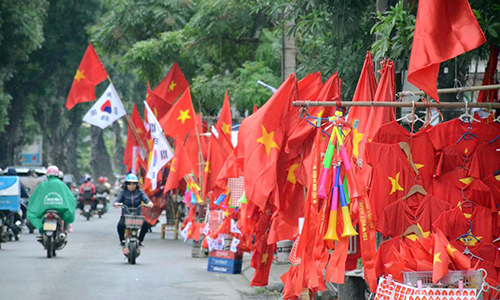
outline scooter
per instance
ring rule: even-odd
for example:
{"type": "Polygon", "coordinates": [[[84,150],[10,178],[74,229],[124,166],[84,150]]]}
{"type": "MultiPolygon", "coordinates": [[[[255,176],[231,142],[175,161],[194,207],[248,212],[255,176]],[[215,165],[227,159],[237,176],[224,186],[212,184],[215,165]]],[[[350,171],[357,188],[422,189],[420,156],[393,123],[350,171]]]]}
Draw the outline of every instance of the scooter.
{"type": "Polygon", "coordinates": [[[99,216],[100,219],[101,217],[101,216],[107,212],[106,206],[109,200],[109,194],[106,192],[102,193],[97,193],[95,197],[97,202],[96,209],[97,207],[97,212],[99,216]]]}
{"type": "Polygon", "coordinates": [[[67,243],[66,234],[64,230],[64,222],[59,212],[55,210],[47,210],[43,215],[43,235],[38,239],[42,244],[47,252],[47,258],[51,258],[56,256],[56,250],[62,250],[67,243]]]}
{"type": "Polygon", "coordinates": [[[125,244],[123,248],[123,253],[128,260],[129,264],[136,264],[136,258],[140,256],[141,250],[138,239],[139,231],[142,227],[144,220],[143,215],[137,215],[136,213],[143,205],[136,208],[130,208],[123,204],[121,205],[125,212],[124,214],[126,230],[125,228],[125,244]]]}
{"type": "Polygon", "coordinates": [[[93,214],[92,204],[92,200],[83,200],[83,216],[89,221],[93,214]]]}

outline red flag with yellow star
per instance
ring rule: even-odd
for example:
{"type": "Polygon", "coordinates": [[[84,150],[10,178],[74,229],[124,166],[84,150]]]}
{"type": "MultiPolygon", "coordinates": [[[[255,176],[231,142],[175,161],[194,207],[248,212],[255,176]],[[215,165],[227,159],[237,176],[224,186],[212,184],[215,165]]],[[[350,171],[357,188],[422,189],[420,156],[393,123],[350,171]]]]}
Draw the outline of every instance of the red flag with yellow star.
{"type": "Polygon", "coordinates": [[[153,91],[157,95],[163,100],[172,105],[176,99],[189,87],[189,84],[185,78],[180,68],[176,62],[175,62],[169,72],[153,91]]]}
{"type": "Polygon", "coordinates": [[[194,169],[185,148],[179,140],[176,140],[175,145],[175,150],[170,169],[166,184],[165,185],[164,191],[168,191],[178,187],[179,185],[179,181],[181,181],[185,175],[192,173],[194,169]]]}
{"type": "MultiPolygon", "coordinates": [[[[209,145],[208,157],[206,163],[204,171],[202,190],[202,199],[206,199],[206,195],[211,191],[217,188],[216,180],[220,172],[225,161],[229,154],[222,146],[219,140],[212,134],[209,145]]],[[[225,190],[219,189],[219,194],[225,190]]]]}
{"type": "MultiPolygon", "coordinates": [[[[172,104],[167,102],[154,92],[151,89],[149,81],[147,84],[147,90],[146,101],[155,115],[158,120],[162,118],[172,107],[172,104]]],[[[145,111],[145,118],[147,121],[147,114],[145,111]]]]}
{"type": "Polygon", "coordinates": [[[71,110],[77,103],[90,102],[96,100],[95,93],[95,87],[100,83],[106,79],[108,75],[103,65],[91,44],[90,43],[79,66],[73,81],[66,103],[66,109],[71,110]]]}
{"type": "Polygon", "coordinates": [[[268,234],[266,233],[261,236],[256,245],[251,261],[251,265],[255,270],[254,275],[250,284],[252,286],[267,286],[269,277],[270,269],[272,264],[274,252],[275,252],[277,248],[276,244],[267,245],[268,234]]]}
{"type": "MultiPolygon", "coordinates": [[[[131,128],[128,129],[127,140],[124,155],[123,162],[127,167],[128,171],[132,168],[133,162],[133,148],[140,145],[133,133],[131,128]]],[[[147,147],[147,132],[145,128],[144,124],[140,116],[135,103],[134,104],[132,112],[131,117],[132,122],[139,136],[142,140],[144,146],[147,147]]],[[[139,156],[135,158],[140,159],[139,156]]]]}
{"type": "Polygon", "coordinates": [[[234,147],[231,141],[231,130],[232,124],[231,111],[229,101],[229,96],[226,90],[222,108],[220,113],[219,118],[215,126],[217,130],[219,136],[218,138],[221,144],[225,149],[228,153],[232,151],[234,147]]]}
{"type": "Polygon", "coordinates": [[[443,277],[448,273],[448,268],[450,261],[446,248],[446,244],[439,237],[436,233],[434,236],[434,246],[433,269],[433,275],[432,279],[433,283],[436,283],[443,277]]]}
{"type": "Polygon", "coordinates": [[[183,141],[186,137],[193,129],[194,132],[196,114],[193,107],[191,97],[190,90],[191,89],[187,88],[183,95],[179,99],[164,117],[163,117],[158,121],[164,130],[164,133],[167,135],[183,141]]]}
{"type": "Polygon", "coordinates": [[[263,210],[272,192],[277,187],[277,162],[285,141],[285,128],[288,121],[286,117],[291,108],[292,101],[297,99],[296,79],[294,75],[291,75],[264,105],[255,113],[245,119],[241,124],[238,137],[238,148],[237,159],[243,161],[244,184],[247,199],[253,202],[263,210]]]}

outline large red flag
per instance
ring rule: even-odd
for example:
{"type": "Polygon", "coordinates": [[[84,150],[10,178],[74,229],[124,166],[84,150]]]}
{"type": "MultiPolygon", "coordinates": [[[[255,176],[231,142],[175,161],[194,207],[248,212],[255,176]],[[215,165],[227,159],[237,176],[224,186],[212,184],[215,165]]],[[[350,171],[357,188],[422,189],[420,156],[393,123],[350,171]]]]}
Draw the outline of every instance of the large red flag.
{"type": "Polygon", "coordinates": [[[173,104],[176,99],[189,87],[189,85],[177,63],[175,62],[169,72],[153,91],[154,94],[158,95],[162,99],[168,103],[173,104]]]}
{"type": "Polygon", "coordinates": [[[450,263],[450,259],[447,252],[445,243],[441,240],[436,233],[434,236],[434,246],[433,269],[433,275],[432,279],[433,283],[437,283],[439,279],[445,276],[448,272],[448,267],[450,263]]]}
{"type": "Polygon", "coordinates": [[[238,160],[236,156],[238,151],[238,146],[231,152],[230,152],[227,158],[222,166],[217,179],[216,178],[216,183],[219,188],[225,189],[227,185],[227,178],[237,178],[243,175],[243,170],[242,172],[243,164],[243,159],[238,160]]]}
{"type": "Polygon", "coordinates": [[[234,147],[231,140],[232,133],[231,132],[232,122],[231,111],[229,101],[229,96],[226,90],[222,108],[217,122],[215,126],[217,130],[219,136],[218,138],[222,146],[228,153],[232,151],[234,147]]]}
{"type": "Polygon", "coordinates": [[[270,270],[272,264],[274,252],[275,252],[277,248],[276,244],[268,245],[267,242],[267,233],[264,233],[257,242],[251,261],[251,265],[255,270],[254,276],[250,284],[252,286],[267,286],[270,270]]]}
{"type": "MultiPolygon", "coordinates": [[[[124,155],[123,162],[129,170],[132,168],[133,160],[133,148],[140,145],[139,141],[137,141],[135,136],[133,133],[132,128],[128,128],[127,140],[124,155]]],[[[131,120],[133,124],[140,139],[142,140],[143,146],[147,147],[147,132],[145,128],[144,124],[140,116],[135,103],[134,104],[131,116],[131,120]]]]}
{"type": "Polygon", "coordinates": [[[175,145],[175,151],[173,159],[167,180],[165,186],[164,191],[168,191],[178,187],[179,185],[179,181],[181,181],[185,175],[187,175],[193,172],[193,166],[191,162],[184,146],[183,146],[181,141],[176,140],[175,145]]]}
{"type": "Polygon", "coordinates": [[[106,79],[108,75],[102,63],[96,53],[91,43],[87,49],[79,66],[73,81],[66,103],[66,109],[71,110],[77,103],[90,102],[96,99],[94,90],[97,85],[106,79]]]}
{"type": "MultiPolygon", "coordinates": [[[[167,102],[151,90],[150,84],[148,81],[147,86],[147,90],[146,101],[149,106],[155,115],[156,119],[158,120],[164,116],[170,109],[172,106],[172,104],[167,102]]],[[[147,120],[147,114],[145,110],[145,120],[147,120]]]]}
{"type": "Polygon", "coordinates": [[[420,0],[419,3],[408,73],[408,81],[422,90],[439,103],[436,84],[438,76],[440,63],[453,58],[478,47],[484,43],[486,39],[475,17],[467,0],[420,0]]]}
{"type": "Polygon", "coordinates": [[[286,137],[284,129],[287,121],[285,118],[290,110],[292,101],[297,99],[296,80],[294,75],[291,75],[264,105],[257,112],[243,120],[240,127],[238,138],[238,148],[237,159],[243,159],[244,184],[246,195],[249,200],[253,202],[263,210],[272,191],[276,188],[277,183],[277,162],[286,137]]]}
{"type": "MultiPolygon", "coordinates": [[[[202,190],[202,199],[206,199],[207,193],[217,188],[216,180],[228,155],[229,155],[215,136],[212,136],[210,140],[207,162],[204,171],[202,190]]],[[[224,191],[221,188],[220,192],[224,191]]]]}
{"type": "Polygon", "coordinates": [[[184,93],[164,117],[163,117],[158,121],[164,130],[164,133],[167,135],[183,141],[186,137],[195,127],[195,122],[196,114],[193,107],[191,97],[190,90],[188,87],[184,93]]]}

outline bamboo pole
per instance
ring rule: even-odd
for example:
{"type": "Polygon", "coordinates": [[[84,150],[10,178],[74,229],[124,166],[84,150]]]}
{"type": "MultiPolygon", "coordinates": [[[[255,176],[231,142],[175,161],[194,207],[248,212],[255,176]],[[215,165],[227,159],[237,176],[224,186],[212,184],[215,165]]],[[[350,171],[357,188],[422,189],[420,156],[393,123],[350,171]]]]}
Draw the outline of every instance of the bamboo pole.
{"type": "Polygon", "coordinates": [[[347,101],[338,102],[334,101],[293,101],[293,107],[331,107],[335,106],[348,107],[403,107],[429,108],[427,107],[436,108],[485,108],[500,109],[500,103],[483,102],[479,103],[471,102],[473,103],[459,102],[443,102],[439,103],[431,102],[426,103],[422,102],[391,102],[381,101],[377,102],[371,101],[361,101],[357,102],[347,101]]]}
{"type": "MultiPolygon", "coordinates": [[[[500,89],[500,84],[495,84],[497,85],[487,85],[475,86],[465,87],[451,88],[439,89],[437,90],[438,94],[455,93],[459,93],[468,91],[472,91],[489,90],[500,89]]],[[[409,91],[401,91],[403,92],[398,92],[396,95],[400,97],[409,96],[421,96],[425,95],[425,92],[421,91],[417,91],[413,92],[409,91]]]]}

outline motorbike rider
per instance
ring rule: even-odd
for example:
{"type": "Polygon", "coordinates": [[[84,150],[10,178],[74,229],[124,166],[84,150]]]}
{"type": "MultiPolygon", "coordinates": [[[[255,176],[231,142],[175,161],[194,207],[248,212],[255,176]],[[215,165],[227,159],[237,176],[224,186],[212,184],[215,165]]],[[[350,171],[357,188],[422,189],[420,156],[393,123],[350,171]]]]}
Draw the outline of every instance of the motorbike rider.
{"type": "MultiPolygon", "coordinates": [[[[123,189],[117,197],[114,203],[114,207],[118,207],[122,204],[126,205],[129,208],[136,208],[140,206],[142,202],[146,203],[149,208],[153,207],[155,205],[153,203],[142,190],[139,189],[138,184],[138,178],[135,174],[131,173],[126,176],[124,185],[123,189]]],[[[125,219],[124,217],[125,209],[126,208],[122,209],[122,214],[119,221],[117,225],[117,229],[121,245],[124,246],[125,244],[125,219]]],[[[144,222],[141,229],[139,237],[139,246],[141,246],[145,236],[149,228],[148,223],[144,222]]],[[[137,216],[142,214],[140,207],[136,212],[137,216]]]]}
{"type": "Polygon", "coordinates": [[[41,177],[39,177],[34,169],[30,169],[28,173],[29,176],[23,182],[25,186],[25,188],[29,189],[28,191],[28,195],[29,194],[33,193],[37,186],[43,181],[41,177]]]}
{"type": "Polygon", "coordinates": [[[106,184],[106,178],[104,177],[99,177],[97,187],[96,185],[96,189],[97,193],[106,193],[110,194],[111,193],[109,184],[106,184]]]}
{"type": "MultiPolygon", "coordinates": [[[[74,215],[76,203],[76,200],[66,184],[59,180],[59,170],[57,166],[50,166],[47,170],[47,181],[40,183],[32,194],[28,206],[28,219],[35,228],[42,232],[43,226],[43,215],[45,211],[50,209],[57,210],[60,214],[65,223],[65,227],[74,221],[74,215]]],[[[60,231],[65,232],[65,228],[62,227],[60,231]]],[[[41,235],[37,238],[41,241],[41,235]]]]}
{"type": "Polygon", "coordinates": [[[96,203],[95,199],[96,189],[94,185],[91,181],[92,181],[92,179],[90,175],[86,174],[84,178],[84,183],[80,186],[79,193],[79,207],[81,211],[83,211],[84,205],[84,201],[91,201],[92,203],[92,209],[94,210],[96,207],[96,203]]]}

